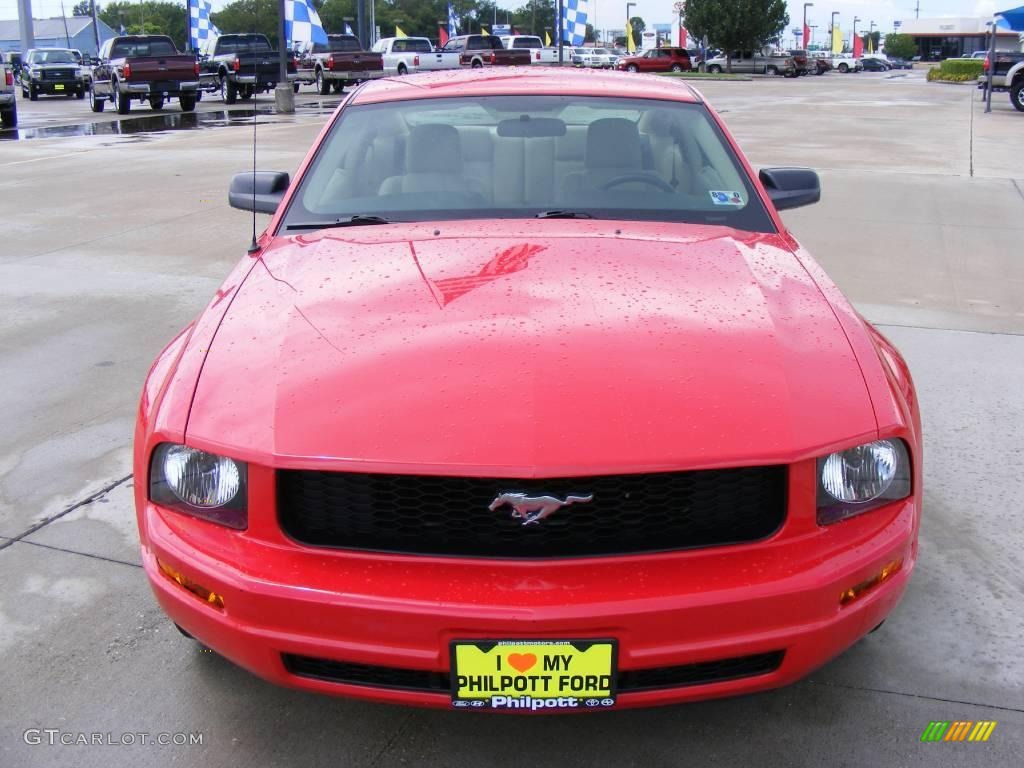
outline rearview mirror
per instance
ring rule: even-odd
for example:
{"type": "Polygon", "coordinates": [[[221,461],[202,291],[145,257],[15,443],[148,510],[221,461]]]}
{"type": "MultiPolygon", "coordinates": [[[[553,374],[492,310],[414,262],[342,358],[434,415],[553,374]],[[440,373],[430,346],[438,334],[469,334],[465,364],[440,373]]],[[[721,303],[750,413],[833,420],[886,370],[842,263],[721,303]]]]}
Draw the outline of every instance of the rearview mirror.
{"type": "Polygon", "coordinates": [[[560,137],[566,135],[567,129],[564,121],[554,118],[537,118],[525,114],[517,118],[501,120],[497,125],[497,133],[498,137],[521,138],[560,137]]]}
{"type": "Polygon", "coordinates": [[[290,182],[289,174],[285,172],[249,172],[236,174],[231,181],[229,189],[229,204],[233,207],[241,210],[272,214],[275,213],[287,190],[290,182]]]}
{"type": "Polygon", "coordinates": [[[783,210],[804,206],[818,202],[820,198],[820,181],[816,171],[806,168],[768,168],[760,170],[759,177],[776,209],[783,210]]]}

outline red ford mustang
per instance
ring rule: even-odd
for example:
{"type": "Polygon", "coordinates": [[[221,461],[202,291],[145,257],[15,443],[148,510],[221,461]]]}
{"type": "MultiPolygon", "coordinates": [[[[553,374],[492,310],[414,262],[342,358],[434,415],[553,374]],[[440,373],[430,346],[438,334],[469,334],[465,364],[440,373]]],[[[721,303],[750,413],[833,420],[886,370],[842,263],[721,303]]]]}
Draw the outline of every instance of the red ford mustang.
{"type": "Polygon", "coordinates": [[[427,706],[549,712],[645,706],[743,693],[793,683],[882,623],[904,592],[916,559],[922,495],[920,422],[911,377],[896,349],[860,317],[786,229],[776,210],[817,201],[818,177],[804,168],[752,170],[716,114],[695,91],[674,82],[552,70],[507,73],[446,73],[379,81],[354,90],[327,125],[294,180],[280,173],[242,174],[231,183],[232,205],[274,213],[270,225],[200,316],[159,355],[144,387],[135,442],[136,501],[145,569],[161,606],[183,631],[248,670],[279,684],[328,693],[427,706]]]}

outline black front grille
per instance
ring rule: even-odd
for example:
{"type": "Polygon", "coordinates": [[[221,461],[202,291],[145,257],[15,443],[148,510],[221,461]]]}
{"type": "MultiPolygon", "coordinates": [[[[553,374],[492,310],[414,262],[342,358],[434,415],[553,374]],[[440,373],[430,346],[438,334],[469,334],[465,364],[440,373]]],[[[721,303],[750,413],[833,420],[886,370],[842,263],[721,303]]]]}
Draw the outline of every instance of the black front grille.
{"type": "Polygon", "coordinates": [[[71,69],[61,69],[57,70],[52,69],[48,70],[43,70],[43,80],[53,80],[57,81],[72,80],[74,79],[74,71],[71,69]]]}
{"type": "Polygon", "coordinates": [[[283,531],[300,542],[316,546],[434,555],[525,558],[589,556],[663,551],[757,541],[777,531],[785,518],[787,473],[785,465],[667,473],[525,480],[346,473],[310,471],[280,471],[278,475],[278,514],[283,531]],[[534,496],[594,496],[589,503],[574,503],[531,525],[512,517],[508,503],[492,511],[488,508],[499,494],[512,491],[534,496]]]}
{"type": "MultiPolygon", "coordinates": [[[[682,687],[720,682],[766,674],[778,669],[784,657],[784,651],[773,651],[768,653],[676,666],[620,671],[616,690],[621,693],[682,687]]],[[[366,665],[288,654],[282,654],[282,660],[288,672],[297,676],[353,685],[437,693],[448,693],[451,689],[449,673],[366,665]]]]}

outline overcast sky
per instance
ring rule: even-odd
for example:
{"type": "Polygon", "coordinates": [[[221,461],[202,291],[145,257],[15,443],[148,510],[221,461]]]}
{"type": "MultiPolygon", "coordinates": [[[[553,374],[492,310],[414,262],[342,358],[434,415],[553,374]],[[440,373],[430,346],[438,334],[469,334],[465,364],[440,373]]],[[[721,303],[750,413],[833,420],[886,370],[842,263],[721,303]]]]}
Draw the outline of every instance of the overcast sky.
{"type": "MultiPolygon", "coordinates": [[[[837,23],[847,35],[854,16],[860,17],[858,29],[868,27],[872,19],[883,33],[893,31],[893,20],[914,17],[915,0],[874,0],[823,2],[819,0],[812,8],[808,8],[808,24],[819,27],[814,32],[816,42],[825,39],[833,10],[839,12],[837,23]]],[[[996,10],[1002,10],[1022,4],[1024,0],[920,0],[922,18],[942,16],[974,16],[989,15],[996,10]]],[[[592,14],[596,19],[597,29],[622,28],[626,2],[622,0],[589,0],[592,14]]],[[[639,15],[649,24],[673,22],[674,17],[673,0],[637,0],[634,15],[639,15]]],[[[33,0],[33,10],[35,18],[58,17],[62,14],[60,0],[33,0]]],[[[17,19],[18,0],[0,0],[0,19],[17,19]]],[[[789,0],[790,28],[801,26],[803,3],[789,0]]],[[[507,3],[510,7],[524,4],[525,0],[498,0],[499,6],[507,3]]],[[[77,0],[64,0],[65,11],[69,12],[77,0]]],[[[229,0],[212,0],[215,9],[223,7],[229,0]]]]}

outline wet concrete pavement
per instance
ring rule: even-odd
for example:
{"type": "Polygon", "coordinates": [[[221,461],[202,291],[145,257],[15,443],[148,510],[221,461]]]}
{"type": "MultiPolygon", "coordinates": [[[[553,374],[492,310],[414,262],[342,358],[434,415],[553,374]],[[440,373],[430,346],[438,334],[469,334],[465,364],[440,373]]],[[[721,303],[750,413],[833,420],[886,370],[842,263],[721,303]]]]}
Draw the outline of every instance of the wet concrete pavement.
{"type": "MultiPolygon", "coordinates": [[[[206,302],[248,243],[250,218],[226,206],[229,175],[251,166],[249,134],[228,115],[208,130],[70,135],[0,143],[0,197],[19,200],[17,214],[6,217],[0,245],[0,559],[0,647],[5,673],[0,695],[0,766],[299,765],[760,765],[1019,765],[1024,763],[1024,683],[1020,507],[1024,491],[1024,390],[1024,267],[1019,246],[1024,229],[1024,158],[999,149],[1020,145],[1024,114],[982,115],[970,88],[836,75],[811,80],[702,83],[756,165],[801,164],[823,169],[823,203],[786,214],[796,233],[864,312],[904,351],[915,374],[925,422],[926,509],[920,563],[905,600],[882,629],[795,687],[756,696],[663,709],[574,718],[477,717],[373,705],[280,690],[183,640],[156,606],[138,566],[129,460],[132,423],[141,380],[156,353],[206,302]],[[49,728],[72,733],[203,733],[201,746],[26,744],[25,730],[49,728]],[[986,744],[921,744],[919,735],[930,720],[998,720],[986,744]]],[[[325,117],[301,111],[294,117],[265,115],[258,158],[260,168],[294,171],[325,117]]]]}

